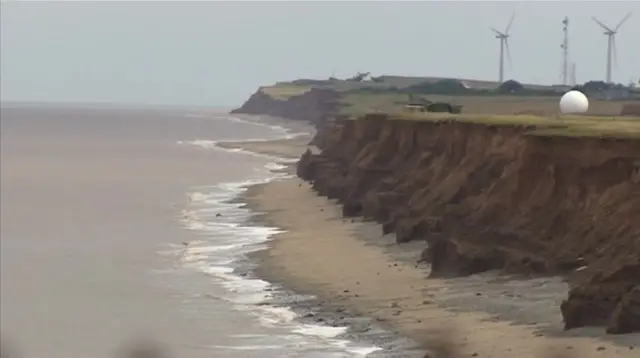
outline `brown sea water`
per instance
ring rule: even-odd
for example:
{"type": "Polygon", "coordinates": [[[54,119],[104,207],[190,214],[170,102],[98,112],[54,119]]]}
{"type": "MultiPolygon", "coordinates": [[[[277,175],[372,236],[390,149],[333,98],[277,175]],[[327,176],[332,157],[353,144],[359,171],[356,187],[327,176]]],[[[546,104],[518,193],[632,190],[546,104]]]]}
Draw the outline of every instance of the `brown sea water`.
{"type": "Polygon", "coordinates": [[[217,149],[214,141],[282,137],[288,133],[284,128],[253,123],[233,118],[219,111],[182,109],[44,108],[2,108],[1,118],[1,281],[0,299],[2,336],[28,358],[115,357],[118,347],[136,337],[149,338],[162,342],[172,357],[363,357],[369,349],[338,338],[341,329],[296,324],[293,312],[281,307],[262,306],[270,284],[235,274],[241,265],[247,265],[242,254],[257,249],[273,230],[245,225],[251,213],[236,204],[226,204],[248,180],[259,181],[273,176],[267,169],[277,167],[277,159],[217,149]]]}

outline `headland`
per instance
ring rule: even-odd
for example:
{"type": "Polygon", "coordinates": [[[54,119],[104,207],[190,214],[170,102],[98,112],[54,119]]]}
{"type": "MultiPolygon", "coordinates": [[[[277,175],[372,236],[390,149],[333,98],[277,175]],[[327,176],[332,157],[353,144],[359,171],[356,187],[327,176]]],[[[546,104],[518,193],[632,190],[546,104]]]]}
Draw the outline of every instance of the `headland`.
{"type": "Polygon", "coordinates": [[[260,255],[262,266],[259,273],[299,291],[314,294],[358,314],[374,318],[433,351],[442,340],[443,329],[461,353],[489,357],[540,357],[572,351],[580,357],[612,356],[631,357],[640,341],[640,323],[640,119],[632,111],[638,100],[592,100],[590,112],[584,116],[557,116],[557,101],[562,93],[546,96],[485,93],[470,95],[418,95],[384,90],[332,88],[321,86],[299,89],[299,82],[260,88],[236,113],[263,114],[311,122],[318,128],[310,146],[260,143],[246,144],[256,150],[303,152],[296,167],[297,178],[256,187],[249,191],[248,202],[274,224],[289,231],[276,237],[270,249],[260,255]],[[407,108],[421,100],[427,110],[416,112],[407,108]]]}

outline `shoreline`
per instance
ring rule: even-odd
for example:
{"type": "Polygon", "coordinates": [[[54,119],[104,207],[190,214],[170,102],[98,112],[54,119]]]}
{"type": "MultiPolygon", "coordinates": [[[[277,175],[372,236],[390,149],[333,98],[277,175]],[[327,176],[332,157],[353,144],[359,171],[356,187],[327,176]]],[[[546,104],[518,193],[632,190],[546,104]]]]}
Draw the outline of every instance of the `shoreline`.
{"type": "MultiPolygon", "coordinates": [[[[327,323],[338,321],[353,326],[353,331],[364,330],[378,332],[381,327],[413,340],[423,348],[436,349],[444,334],[460,348],[460,354],[486,357],[516,354],[520,357],[536,357],[572,353],[580,357],[599,357],[613,354],[617,357],[631,357],[640,340],[640,335],[605,336],[600,329],[579,329],[566,332],[559,328],[561,317],[555,307],[566,294],[565,284],[560,278],[543,278],[531,280],[513,280],[488,274],[453,280],[427,280],[425,268],[414,265],[420,252],[410,244],[400,246],[392,239],[381,236],[379,225],[355,219],[343,219],[338,206],[309,189],[309,184],[297,178],[290,178],[249,187],[239,200],[247,203],[248,208],[261,213],[255,220],[288,231],[277,235],[268,244],[268,249],[250,255],[258,264],[255,275],[301,294],[312,294],[318,299],[299,305],[298,310],[314,311],[309,306],[317,305],[322,313],[302,315],[315,321],[328,315],[327,323]],[[319,243],[317,238],[319,231],[329,237],[319,243]],[[389,286],[386,291],[377,287],[383,284],[389,286]],[[349,265],[355,259],[360,265],[349,265]],[[304,240],[305,245],[300,245],[296,240],[304,240]],[[445,328],[433,331],[432,326],[445,328]]],[[[221,146],[296,159],[306,149],[307,137],[263,142],[228,143],[221,146]]],[[[370,356],[389,354],[391,348],[382,344],[383,350],[370,356]]],[[[295,165],[289,165],[284,171],[290,174],[295,172],[295,165]]],[[[371,333],[364,339],[376,343],[371,333]]]]}
{"type": "MultiPolygon", "coordinates": [[[[378,349],[362,356],[369,358],[421,358],[426,357],[427,351],[414,341],[402,335],[385,321],[364,314],[351,307],[339,303],[335,297],[327,297],[314,290],[309,289],[298,281],[273,267],[270,260],[265,257],[271,248],[269,241],[266,249],[249,253],[247,257],[254,264],[249,274],[268,282],[276,287],[273,300],[269,304],[287,307],[297,314],[296,320],[304,324],[319,325],[329,327],[345,327],[346,331],[335,338],[351,341],[358,345],[373,346],[378,349]]],[[[252,198],[267,183],[253,186],[241,196],[240,200],[245,202],[250,209],[252,198]]],[[[252,221],[256,224],[276,227],[276,223],[270,220],[267,213],[257,214],[252,221]]]]}
{"type": "MultiPolygon", "coordinates": [[[[268,249],[251,255],[260,263],[256,274],[272,282],[277,282],[297,293],[315,295],[329,310],[339,310],[357,316],[369,317],[386,329],[412,340],[422,349],[436,349],[442,339],[450,340],[460,348],[460,354],[469,356],[475,354],[484,357],[504,357],[514,354],[520,357],[544,357],[550,354],[574,353],[576,357],[601,357],[603,352],[618,357],[633,357],[638,335],[610,337],[589,329],[566,332],[531,325],[499,319],[485,312],[489,310],[489,304],[478,299],[475,306],[444,303],[449,299],[477,298],[478,292],[462,285],[439,280],[427,279],[425,270],[394,258],[380,246],[366,242],[350,230],[359,225],[362,232],[370,231],[377,224],[340,219],[340,208],[332,203],[321,204],[325,199],[317,196],[298,179],[286,179],[251,188],[244,194],[249,208],[264,213],[259,220],[264,223],[280,227],[289,231],[275,236],[268,249]],[[294,224],[283,217],[302,216],[306,214],[297,204],[294,212],[282,208],[291,200],[283,198],[285,191],[295,196],[303,192],[302,201],[316,200],[312,205],[318,217],[317,222],[323,228],[304,232],[293,228],[294,224]],[[318,236],[319,231],[331,235],[320,243],[303,245],[298,241],[318,236]],[[607,341],[611,339],[620,339],[618,346],[607,341]],[[326,263],[335,266],[321,272],[326,263]],[[330,258],[321,257],[329,251],[334,255],[330,258]],[[351,264],[356,259],[358,266],[351,264]]],[[[524,299],[518,303],[521,309],[536,300],[524,299]]],[[[505,304],[501,313],[506,318],[513,314],[505,304]]],[[[307,216],[303,219],[306,226],[317,225],[307,216]]],[[[526,291],[533,292],[535,288],[525,287],[526,291]]],[[[556,310],[555,317],[561,319],[556,310]]]]}
{"type": "MultiPolygon", "coordinates": [[[[263,304],[279,307],[286,307],[297,314],[296,320],[304,324],[319,325],[329,327],[346,327],[346,331],[336,338],[343,339],[367,346],[374,346],[379,349],[362,355],[371,358],[423,358],[427,352],[410,339],[400,335],[397,331],[384,322],[358,313],[335,304],[329,299],[322,298],[312,292],[295,287],[291,281],[284,280],[281,276],[271,274],[268,267],[263,264],[262,256],[269,250],[271,239],[266,243],[267,249],[246,253],[247,263],[237,268],[240,275],[244,277],[261,279],[270,283],[272,298],[263,304]]],[[[296,136],[288,139],[219,142],[217,146],[225,149],[240,150],[284,159],[280,163],[284,167],[271,172],[295,176],[295,163],[289,161],[298,159],[313,137],[311,133],[296,136]]],[[[279,178],[269,182],[250,185],[231,202],[241,204],[255,213],[248,223],[263,227],[280,227],[277,223],[270,220],[268,214],[256,209],[250,199],[264,187],[272,183],[291,178],[279,178]]],[[[276,124],[286,126],[287,120],[281,121],[276,124]]]]}

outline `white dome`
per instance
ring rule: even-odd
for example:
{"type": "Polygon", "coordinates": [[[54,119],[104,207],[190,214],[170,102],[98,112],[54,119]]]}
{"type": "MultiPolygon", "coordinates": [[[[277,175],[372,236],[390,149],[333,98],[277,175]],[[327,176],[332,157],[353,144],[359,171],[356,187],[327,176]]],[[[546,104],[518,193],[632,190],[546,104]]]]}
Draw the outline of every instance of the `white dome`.
{"type": "Polygon", "coordinates": [[[560,109],[563,114],[572,114],[583,113],[587,112],[589,106],[589,102],[586,96],[580,91],[573,90],[564,94],[560,100],[560,109]]]}

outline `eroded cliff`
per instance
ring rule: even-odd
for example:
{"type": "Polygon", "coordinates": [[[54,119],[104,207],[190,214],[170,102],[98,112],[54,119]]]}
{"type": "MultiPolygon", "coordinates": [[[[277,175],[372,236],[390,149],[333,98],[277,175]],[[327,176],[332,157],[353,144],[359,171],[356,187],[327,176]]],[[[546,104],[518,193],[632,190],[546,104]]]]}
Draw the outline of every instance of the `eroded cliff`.
{"type": "Polygon", "coordinates": [[[298,176],[312,182],[319,194],[338,199],[342,203],[344,216],[363,216],[380,222],[384,231],[395,233],[399,243],[423,239],[428,243],[422,258],[430,263],[434,278],[466,275],[494,269],[516,273],[568,275],[572,288],[561,309],[567,329],[588,325],[606,326],[609,333],[621,333],[640,330],[640,140],[558,137],[531,135],[531,126],[496,126],[448,121],[423,121],[390,119],[383,115],[370,115],[360,120],[341,120],[330,123],[318,133],[315,142],[322,150],[320,154],[304,153],[298,164],[298,176]]]}
{"type": "Polygon", "coordinates": [[[259,88],[241,107],[235,109],[230,113],[237,113],[257,115],[268,115],[290,119],[309,121],[317,126],[322,123],[330,116],[336,113],[340,107],[340,94],[334,90],[328,89],[314,88],[304,93],[284,99],[278,99],[271,96],[259,88]]]}

